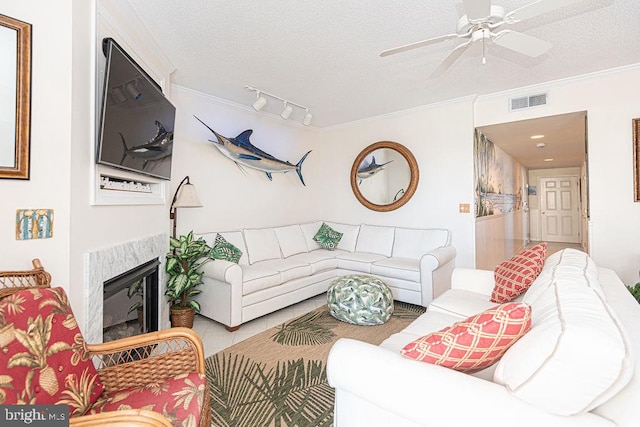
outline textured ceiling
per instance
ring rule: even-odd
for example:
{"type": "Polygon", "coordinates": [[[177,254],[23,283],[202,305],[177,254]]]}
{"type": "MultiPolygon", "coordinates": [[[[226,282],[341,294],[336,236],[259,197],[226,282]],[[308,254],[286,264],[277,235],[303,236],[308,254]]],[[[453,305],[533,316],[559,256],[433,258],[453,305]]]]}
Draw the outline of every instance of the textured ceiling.
{"type": "MultiPolygon", "coordinates": [[[[540,57],[533,59],[494,45],[488,48],[486,65],[482,65],[482,43],[476,43],[442,76],[430,80],[429,75],[459,42],[454,40],[383,58],[378,55],[382,50],[417,41],[454,32],[457,20],[464,12],[462,1],[438,0],[405,0],[401,2],[385,0],[307,0],[128,0],[134,9],[176,68],[173,83],[240,104],[249,105],[255,100],[255,94],[246,90],[245,85],[251,85],[310,108],[314,116],[313,126],[325,127],[470,95],[490,93],[640,62],[640,7],[637,0],[586,0],[514,25],[509,28],[553,43],[553,49],[540,57]]],[[[509,11],[527,4],[532,0],[492,0],[509,11]]],[[[271,100],[263,111],[279,114],[283,104],[271,100]]],[[[292,119],[301,120],[302,114],[296,108],[292,119]]]]}

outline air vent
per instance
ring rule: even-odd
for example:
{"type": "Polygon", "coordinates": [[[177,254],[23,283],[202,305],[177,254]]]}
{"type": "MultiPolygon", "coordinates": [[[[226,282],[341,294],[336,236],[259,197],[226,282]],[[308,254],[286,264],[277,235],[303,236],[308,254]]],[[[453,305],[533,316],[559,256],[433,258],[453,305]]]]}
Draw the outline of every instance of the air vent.
{"type": "Polygon", "coordinates": [[[547,93],[543,93],[541,94],[529,95],[524,97],[512,98],[509,100],[510,110],[511,111],[519,110],[539,106],[547,104],[547,93]]]}

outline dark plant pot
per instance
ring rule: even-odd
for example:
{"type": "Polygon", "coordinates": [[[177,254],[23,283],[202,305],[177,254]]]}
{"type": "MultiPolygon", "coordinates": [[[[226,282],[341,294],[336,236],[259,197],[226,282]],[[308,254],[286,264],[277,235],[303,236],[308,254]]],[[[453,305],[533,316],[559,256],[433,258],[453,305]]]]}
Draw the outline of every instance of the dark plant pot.
{"type": "Polygon", "coordinates": [[[171,323],[173,327],[183,327],[192,328],[195,315],[195,311],[192,307],[182,308],[173,308],[173,306],[170,310],[170,315],[171,323]]]}

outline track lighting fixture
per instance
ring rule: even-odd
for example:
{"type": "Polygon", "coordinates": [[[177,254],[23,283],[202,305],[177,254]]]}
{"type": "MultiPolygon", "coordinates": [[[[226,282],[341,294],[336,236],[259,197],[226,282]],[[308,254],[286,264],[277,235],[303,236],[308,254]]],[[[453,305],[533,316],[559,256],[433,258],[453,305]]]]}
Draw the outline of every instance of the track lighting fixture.
{"type": "Polygon", "coordinates": [[[280,114],[281,117],[286,120],[290,118],[293,112],[293,106],[297,107],[304,111],[304,116],[302,121],[302,125],[309,126],[314,116],[309,112],[309,108],[293,102],[284,99],[278,96],[262,91],[251,85],[248,85],[244,87],[248,90],[256,92],[256,101],[254,101],[252,105],[255,110],[259,111],[265,107],[268,101],[265,96],[270,97],[283,102],[284,106],[280,114]]]}
{"type": "Polygon", "coordinates": [[[308,109],[305,110],[305,115],[303,121],[303,125],[308,126],[309,126],[313,117],[311,113],[310,113],[308,109]]]}
{"type": "Polygon", "coordinates": [[[256,111],[260,111],[267,103],[267,101],[265,97],[261,96],[261,92],[257,90],[256,95],[257,99],[256,100],[252,105],[253,107],[256,111]]]}
{"type": "Polygon", "coordinates": [[[280,115],[283,119],[287,120],[291,115],[293,110],[291,106],[289,105],[288,105],[287,101],[284,101],[284,107],[280,115]]]}
{"type": "Polygon", "coordinates": [[[129,94],[135,99],[139,99],[142,95],[138,90],[135,83],[135,79],[134,81],[128,82],[126,85],[126,89],[129,94]]]}

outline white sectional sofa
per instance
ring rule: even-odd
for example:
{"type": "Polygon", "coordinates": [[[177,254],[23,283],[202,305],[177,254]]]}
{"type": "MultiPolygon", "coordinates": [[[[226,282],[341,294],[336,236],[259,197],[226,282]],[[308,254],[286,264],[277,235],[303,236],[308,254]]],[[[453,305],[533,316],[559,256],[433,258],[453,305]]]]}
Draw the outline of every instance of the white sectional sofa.
{"type": "Polygon", "coordinates": [[[455,269],[452,279],[452,289],[435,299],[424,314],[401,332],[390,337],[379,346],[348,339],[339,340],[333,347],[329,356],[327,372],[329,383],[336,389],[335,426],[406,426],[453,427],[465,426],[486,427],[516,426],[523,427],[637,427],[640,423],[637,406],[640,396],[640,365],[637,361],[640,347],[640,306],[613,271],[597,267],[587,255],[579,251],[568,249],[548,257],[541,273],[524,295],[518,298],[532,307],[532,329],[511,347],[497,364],[472,375],[403,357],[398,351],[413,340],[496,305],[488,301],[494,284],[493,272],[467,269],[455,269]]]}
{"type": "MultiPolygon", "coordinates": [[[[334,251],[324,250],[313,239],[323,221],[316,222],[271,228],[251,229],[219,233],[229,242],[240,249],[243,254],[238,264],[222,260],[207,263],[204,268],[202,292],[197,298],[201,305],[201,314],[225,325],[231,330],[248,321],[324,292],[332,280],[339,276],[350,274],[369,274],[383,280],[391,289],[395,299],[424,306],[428,305],[433,298],[449,288],[456,252],[450,241],[450,231],[442,229],[415,229],[386,226],[354,225],[326,222],[329,226],[344,234],[334,251]]],[[[217,232],[199,233],[212,246],[217,232]]]]}

